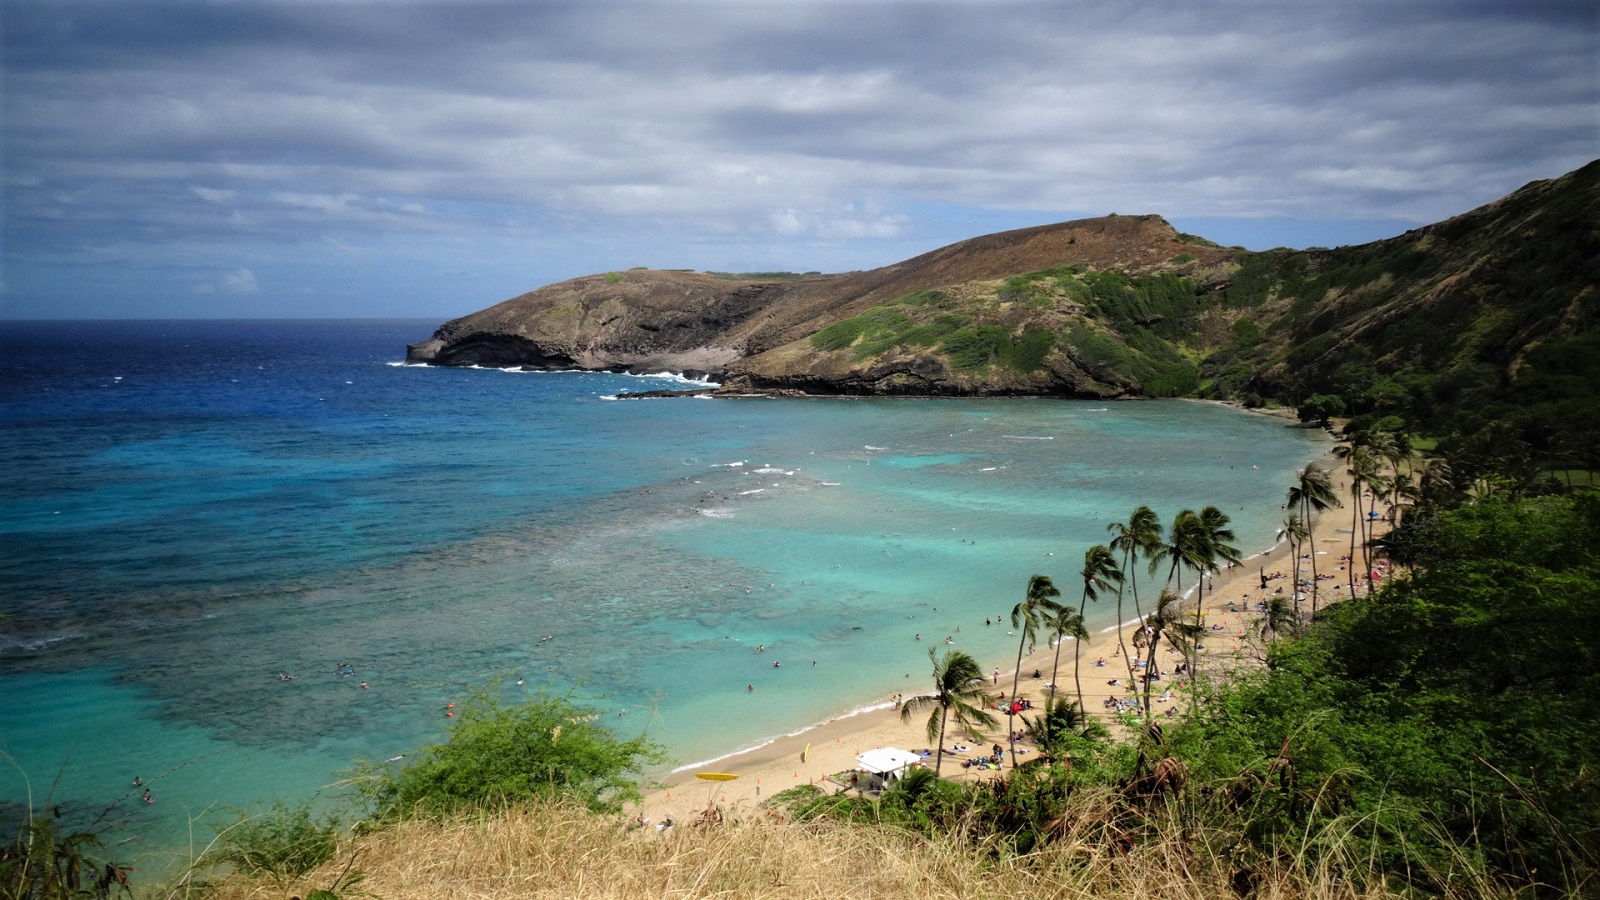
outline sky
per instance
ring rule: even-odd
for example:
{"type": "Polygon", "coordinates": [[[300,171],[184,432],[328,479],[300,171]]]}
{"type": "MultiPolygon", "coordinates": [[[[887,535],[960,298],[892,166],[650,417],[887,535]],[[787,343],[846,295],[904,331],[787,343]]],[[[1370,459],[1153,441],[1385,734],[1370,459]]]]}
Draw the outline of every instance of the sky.
{"type": "Polygon", "coordinates": [[[7,0],[0,6],[0,318],[456,317],[564,278],[639,266],[725,271],[843,271],[876,268],[979,234],[1111,213],[1163,215],[1181,230],[1250,249],[1346,245],[1388,237],[1477,207],[1534,180],[1559,176],[1600,156],[1600,3],[1240,0],[1235,2],[814,0],[502,2],[7,0]]]}

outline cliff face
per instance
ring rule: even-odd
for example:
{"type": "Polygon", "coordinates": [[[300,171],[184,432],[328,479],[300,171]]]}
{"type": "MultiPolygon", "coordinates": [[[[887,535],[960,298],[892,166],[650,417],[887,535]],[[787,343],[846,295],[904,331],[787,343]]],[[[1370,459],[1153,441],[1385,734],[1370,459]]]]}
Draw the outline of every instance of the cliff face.
{"type": "Polygon", "coordinates": [[[408,350],[407,360],[437,364],[687,372],[713,374],[731,391],[791,391],[811,394],[1038,395],[1102,398],[1141,395],[1264,396],[1295,403],[1310,392],[1344,392],[1353,408],[1378,408],[1405,393],[1418,403],[1435,385],[1405,381],[1408,366],[1503,382],[1514,377],[1531,351],[1588,335],[1595,325],[1600,265],[1600,168],[1600,161],[1563,177],[1535,183],[1478,210],[1388,240],[1332,250],[1247,252],[1178,233],[1158,216],[1108,216],[980,236],[875,271],[760,281],[681,271],[618,271],[554,284],[451,322],[408,350]]]}

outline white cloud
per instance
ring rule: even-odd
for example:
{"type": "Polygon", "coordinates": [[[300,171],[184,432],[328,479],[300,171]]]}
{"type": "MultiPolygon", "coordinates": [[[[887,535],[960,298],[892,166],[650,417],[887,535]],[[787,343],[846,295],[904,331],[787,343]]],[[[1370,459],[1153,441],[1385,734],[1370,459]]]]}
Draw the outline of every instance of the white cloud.
{"type": "Polygon", "coordinates": [[[1600,114],[1593,16],[1542,3],[1507,10],[1452,4],[1236,4],[1194,9],[1093,0],[1081,3],[789,3],[401,4],[373,10],[336,4],[106,6],[92,33],[64,28],[72,6],[22,0],[4,33],[8,258],[83,258],[86,247],[120,247],[125,261],[170,258],[176,267],[325,247],[380,247],[399,236],[425,236],[428,270],[455,269],[462,242],[503,238],[570,262],[576,241],[674,265],[696,265],[673,248],[746,241],[749,255],[834,254],[806,261],[805,268],[850,268],[876,253],[861,244],[973,236],[995,211],[1024,211],[1037,222],[1117,211],[1183,216],[1429,221],[1464,211],[1535,178],[1555,176],[1594,157],[1600,114]]]}
{"type": "Polygon", "coordinates": [[[228,292],[240,294],[254,294],[258,289],[258,281],[253,272],[247,268],[239,268],[223,276],[221,280],[221,287],[228,292]]]}

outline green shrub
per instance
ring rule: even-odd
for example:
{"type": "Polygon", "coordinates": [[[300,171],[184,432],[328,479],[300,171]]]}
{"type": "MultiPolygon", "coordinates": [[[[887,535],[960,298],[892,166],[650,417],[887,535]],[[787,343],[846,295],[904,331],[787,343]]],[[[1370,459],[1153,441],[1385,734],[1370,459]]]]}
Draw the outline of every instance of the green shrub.
{"type": "Polygon", "coordinates": [[[1001,342],[1009,339],[1009,331],[999,326],[977,326],[958,329],[945,338],[939,348],[945,355],[954,370],[966,372],[978,372],[986,369],[999,361],[999,349],[1001,342]]]}
{"type": "Polygon", "coordinates": [[[267,873],[280,882],[305,874],[333,857],[337,844],[337,828],[332,819],[318,821],[313,818],[310,799],[292,807],[277,799],[267,811],[254,815],[241,815],[239,821],[219,832],[217,846],[220,858],[240,872],[251,874],[267,873]]]}
{"type": "Polygon", "coordinates": [[[607,284],[615,284],[624,281],[625,277],[622,272],[611,271],[604,274],[604,279],[607,284]]]}
{"type": "Polygon", "coordinates": [[[853,317],[832,324],[813,335],[809,340],[817,350],[829,351],[843,349],[854,343],[866,327],[866,323],[859,317],[853,317]]]}
{"type": "Polygon", "coordinates": [[[666,761],[659,745],[645,736],[622,740],[597,721],[599,714],[563,696],[542,692],[523,705],[503,707],[490,689],[476,692],[460,705],[447,742],[424,747],[409,765],[394,767],[373,763],[358,764],[355,785],[381,819],[406,814],[440,815],[513,805],[535,798],[575,800],[597,811],[618,811],[623,801],[640,798],[636,779],[646,765],[666,761]]]}

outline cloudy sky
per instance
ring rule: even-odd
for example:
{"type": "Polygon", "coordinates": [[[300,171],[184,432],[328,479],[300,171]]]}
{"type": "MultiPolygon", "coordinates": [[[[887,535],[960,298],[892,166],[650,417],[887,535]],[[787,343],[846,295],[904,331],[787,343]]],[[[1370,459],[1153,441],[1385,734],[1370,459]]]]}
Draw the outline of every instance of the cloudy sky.
{"type": "Polygon", "coordinates": [[[875,268],[979,233],[1108,213],[1161,213],[1183,230],[1246,247],[1341,245],[1384,237],[1473,208],[1533,180],[1561,175],[1600,155],[1600,5],[1584,2],[1196,2],[951,0],[558,2],[102,2],[5,0],[3,15],[3,187],[0,316],[38,318],[456,316],[565,277],[636,266],[732,271],[875,268]]]}

